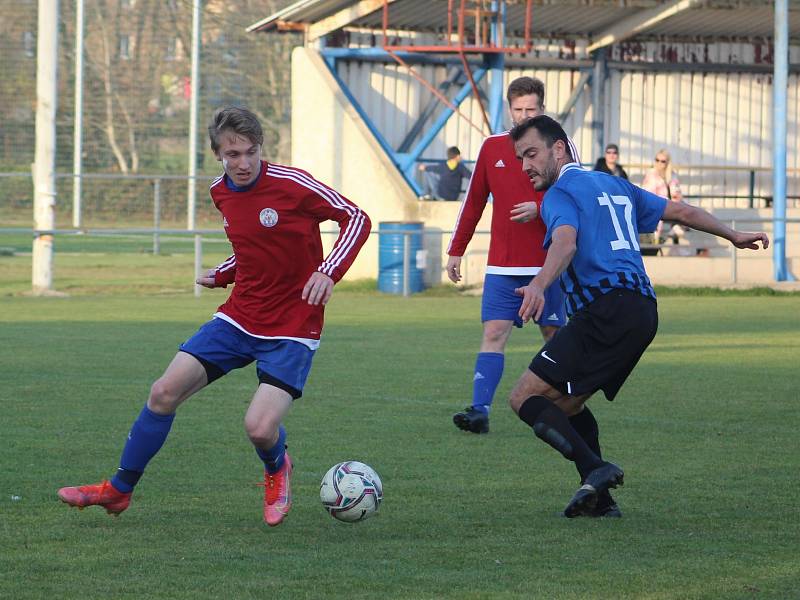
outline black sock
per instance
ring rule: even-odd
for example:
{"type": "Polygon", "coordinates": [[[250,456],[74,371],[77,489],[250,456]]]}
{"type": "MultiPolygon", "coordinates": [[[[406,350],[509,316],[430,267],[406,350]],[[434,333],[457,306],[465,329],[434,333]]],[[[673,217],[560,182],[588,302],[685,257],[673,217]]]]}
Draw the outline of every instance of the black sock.
{"type": "Polygon", "coordinates": [[[593,470],[602,464],[601,459],[596,455],[570,423],[565,413],[548,399],[542,396],[531,396],[521,406],[518,413],[519,418],[532,427],[537,436],[558,451],[566,458],[575,463],[582,480],[593,470]]]}
{"type": "Polygon", "coordinates": [[[584,406],[583,410],[577,414],[569,417],[569,421],[575,430],[582,438],[593,452],[600,458],[602,457],[599,441],[599,430],[597,422],[593,414],[590,410],[588,406],[584,406]]]}
{"type": "MultiPolygon", "coordinates": [[[[599,440],[599,431],[597,421],[588,406],[584,406],[582,411],[568,418],[569,422],[575,430],[586,443],[587,445],[598,458],[602,459],[602,455],[599,440]]],[[[581,476],[581,484],[585,477],[581,476]]]]}

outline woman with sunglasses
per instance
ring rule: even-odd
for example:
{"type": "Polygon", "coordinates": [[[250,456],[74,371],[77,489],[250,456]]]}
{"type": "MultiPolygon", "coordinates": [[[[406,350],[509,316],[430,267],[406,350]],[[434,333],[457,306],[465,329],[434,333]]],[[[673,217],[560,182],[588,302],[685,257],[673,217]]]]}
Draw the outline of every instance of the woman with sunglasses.
{"type": "MultiPolygon", "coordinates": [[[[679,202],[683,199],[679,181],[676,173],[672,167],[669,153],[665,149],[661,149],[656,154],[654,161],[654,167],[645,174],[641,187],[648,191],[672,201],[679,202]]],[[[667,222],[666,227],[666,237],[672,238],[673,243],[678,243],[678,238],[685,232],[677,223],[667,222]]],[[[664,223],[660,221],[655,232],[655,241],[660,244],[664,223]]]]}

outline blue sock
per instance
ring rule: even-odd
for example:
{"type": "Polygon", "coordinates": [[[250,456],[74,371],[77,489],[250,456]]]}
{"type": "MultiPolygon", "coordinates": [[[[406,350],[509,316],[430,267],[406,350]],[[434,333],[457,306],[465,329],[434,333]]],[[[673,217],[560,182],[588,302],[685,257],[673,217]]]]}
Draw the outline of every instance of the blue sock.
{"type": "Polygon", "coordinates": [[[272,473],[278,472],[282,468],[284,461],[286,444],[286,431],[283,425],[279,426],[279,436],[277,441],[274,446],[267,450],[256,448],[256,452],[263,462],[267,472],[272,473]]]}
{"type": "Polygon", "coordinates": [[[125,493],[131,492],[141,476],[147,464],[157,453],[163,445],[172,425],[175,415],[160,415],[152,411],[145,405],[131,429],[120,460],[120,466],[117,472],[111,480],[112,485],[118,490],[125,493]]]}
{"type": "Polygon", "coordinates": [[[477,356],[473,381],[473,396],[472,407],[488,415],[496,389],[501,379],[504,367],[504,353],[481,352],[477,356]]]}

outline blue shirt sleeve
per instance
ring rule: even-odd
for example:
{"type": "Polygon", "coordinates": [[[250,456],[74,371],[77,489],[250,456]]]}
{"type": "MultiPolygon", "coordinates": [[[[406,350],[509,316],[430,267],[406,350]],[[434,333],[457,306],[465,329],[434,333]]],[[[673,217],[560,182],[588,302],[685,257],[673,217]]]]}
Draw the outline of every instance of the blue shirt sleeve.
{"type": "Polygon", "coordinates": [[[654,232],[663,214],[668,200],[632,184],[629,184],[632,189],[634,201],[636,206],[637,228],[640,233],[649,233],[654,232]]]}
{"type": "Polygon", "coordinates": [[[576,204],[572,196],[559,189],[554,187],[546,192],[542,206],[542,215],[547,229],[543,245],[545,249],[549,247],[552,241],[552,234],[558,227],[566,225],[573,226],[578,232],[579,228],[579,212],[576,204]]]}

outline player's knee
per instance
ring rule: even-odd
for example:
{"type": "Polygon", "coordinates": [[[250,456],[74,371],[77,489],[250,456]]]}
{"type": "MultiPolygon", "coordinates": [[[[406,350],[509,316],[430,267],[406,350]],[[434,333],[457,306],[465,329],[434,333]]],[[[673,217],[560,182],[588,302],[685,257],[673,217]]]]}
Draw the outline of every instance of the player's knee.
{"type": "Polygon", "coordinates": [[[258,419],[246,417],[244,425],[247,436],[253,445],[260,448],[265,448],[273,446],[278,436],[278,429],[281,422],[266,418],[262,418],[258,419]]]}
{"type": "Polygon", "coordinates": [[[528,370],[519,380],[509,396],[509,404],[513,411],[518,414],[520,408],[529,397],[534,396],[541,396],[552,397],[559,393],[555,389],[528,370]]]}
{"type": "Polygon", "coordinates": [[[155,412],[161,414],[169,414],[174,413],[181,399],[176,389],[162,378],[152,383],[150,394],[148,401],[148,407],[155,412]]]}
{"type": "Polygon", "coordinates": [[[580,396],[564,395],[553,402],[569,417],[573,416],[581,412],[586,401],[590,396],[589,394],[580,396]]]}
{"type": "Polygon", "coordinates": [[[507,338],[509,330],[507,326],[493,323],[486,323],[483,334],[483,340],[484,344],[503,344],[507,338]]]}

